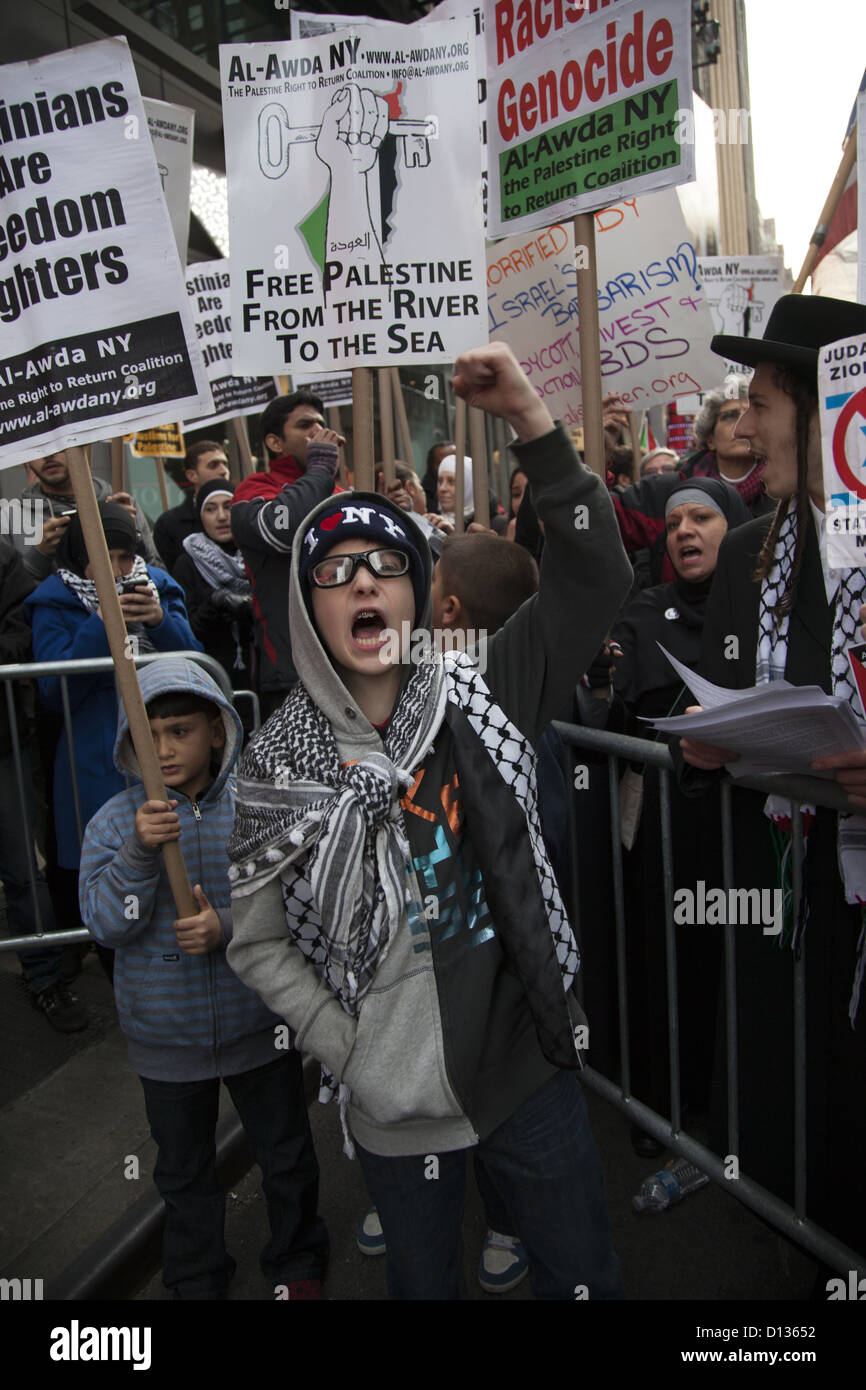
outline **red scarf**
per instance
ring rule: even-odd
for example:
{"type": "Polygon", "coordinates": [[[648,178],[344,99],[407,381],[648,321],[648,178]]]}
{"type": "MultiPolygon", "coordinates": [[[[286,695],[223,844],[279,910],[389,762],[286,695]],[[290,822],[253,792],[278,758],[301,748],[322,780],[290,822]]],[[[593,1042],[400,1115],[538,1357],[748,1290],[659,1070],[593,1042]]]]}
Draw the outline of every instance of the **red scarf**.
{"type": "Polygon", "coordinates": [[[745,505],[751,509],[752,505],[764,492],[762,477],[765,464],[761,459],[747,476],[737,480],[722,478],[717,465],[715,453],[708,451],[703,459],[697,461],[690,471],[690,476],[718,478],[737,490],[745,505]]]}

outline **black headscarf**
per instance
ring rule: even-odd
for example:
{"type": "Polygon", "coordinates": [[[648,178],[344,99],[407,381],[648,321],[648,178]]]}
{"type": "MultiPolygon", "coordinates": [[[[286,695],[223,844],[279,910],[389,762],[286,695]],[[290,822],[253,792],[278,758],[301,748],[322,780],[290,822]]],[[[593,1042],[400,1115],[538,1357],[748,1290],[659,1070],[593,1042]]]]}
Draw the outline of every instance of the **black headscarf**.
{"type": "MultiPolygon", "coordinates": [[[[736,489],[720,479],[693,477],[679,480],[671,487],[666,500],[666,511],[677,504],[674,499],[677,493],[693,490],[705,493],[726,518],[729,531],[751,519],[751,514],[736,489]]],[[[702,628],[704,620],[707,601],[714,574],[697,583],[689,582],[678,575],[672,583],[676,592],[676,605],[682,620],[687,626],[702,628]]]]}
{"type": "MultiPolygon", "coordinates": [[[[136,524],[128,511],[117,503],[109,502],[98,502],[98,509],[108,549],[120,549],[135,555],[137,539],[136,524]]],[[[80,519],[77,512],[72,515],[56,553],[57,566],[84,577],[89,560],[80,519]]]]}

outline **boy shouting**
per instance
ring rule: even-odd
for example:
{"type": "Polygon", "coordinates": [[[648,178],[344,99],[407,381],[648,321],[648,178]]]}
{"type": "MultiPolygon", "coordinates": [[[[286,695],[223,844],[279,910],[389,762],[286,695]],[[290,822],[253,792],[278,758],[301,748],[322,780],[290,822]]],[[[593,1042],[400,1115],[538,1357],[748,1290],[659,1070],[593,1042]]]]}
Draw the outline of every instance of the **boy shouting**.
{"type": "Polygon", "coordinates": [[[467,1149],[477,1147],[525,1245],[537,1297],[620,1298],[619,1265],[609,1237],[602,1174],[575,1073],[583,1019],[571,990],[580,959],[540,835],[532,746],[589,665],[629,587],[631,574],[603,484],[581,465],[507,347],[493,344],[458,359],[454,391],[511,423],[547,541],[539,591],[486,646],[484,667],[470,654],[408,658],[408,631],[429,624],[432,559],[413,518],[377,494],[352,493],[326,500],[305,518],[294,540],[289,601],[292,642],[301,681],[249,747],[239,770],[238,813],[231,841],[234,929],[229,964],[296,1030],[298,1046],[317,1057],[334,1079],[386,1240],[392,1298],[447,1299],[460,1296],[460,1235],[467,1149]],[[389,661],[395,633],[403,637],[402,661],[389,661]]]}

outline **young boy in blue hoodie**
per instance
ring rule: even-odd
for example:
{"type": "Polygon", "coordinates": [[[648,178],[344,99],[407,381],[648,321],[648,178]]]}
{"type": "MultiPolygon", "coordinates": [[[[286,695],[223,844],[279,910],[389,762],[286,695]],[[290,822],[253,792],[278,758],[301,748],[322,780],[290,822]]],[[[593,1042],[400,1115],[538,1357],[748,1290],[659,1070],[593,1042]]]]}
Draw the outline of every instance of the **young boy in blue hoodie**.
{"type": "Polygon", "coordinates": [[[251,742],[240,767],[236,824],[230,843],[234,936],[228,955],[232,966],[296,1031],[298,1045],[318,1058],[339,1087],[341,1108],[384,1230],[392,1298],[447,1299],[460,1297],[462,1213],[467,1150],[476,1147],[526,1249],[535,1293],[546,1299],[619,1299],[623,1288],[608,1225],[601,1167],[576,1073],[585,1023],[572,989],[580,957],[546,853],[538,815],[534,743],[574,690],[630,588],[631,573],[602,480],[584,468],[505,344],[466,353],[455,365],[454,390],[469,402],[503,416],[519,436],[515,451],[547,536],[539,589],[479,652],[443,656],[410,633],[430,625],[430,547],[410,516],[377,494],[349,493],[326,499],[301,523],[294,540],[289,595],[291,641],[299,683],[251,742]]]}
{"type": "MultiPolygon", "coordinates": [[[[285,1287],[289,1298],[318,1298],[327,1263],[328,1238],[318,1212],[318,1170],[305,1106],[299,1053],[278,1048],[278,1019],[226,964],[226,949],[232,930],[226,842],[233,823],[236,784],[233,771],[242,738],[238,715],[212,679],[194,663],[170,657],[141,669],[139,679],[169,801],[145,800],[140,781],[109,800],[87,825],[82,850],[80,896],[82,917],[96,940],[117,950],[114,979],[117,1006],[131,1065],[141,1078],[152,1135],[159,1150],[153,1178],[166,1206],[163,1258],[163,1282],[178,1298],[213,1299],[224,1298],[236,1265],[224,1244],[225,1197],[217,1178],[215,1141],[220,1079],[225,1080],[262,1174],[272,1235],[260,1259],[269,1283],[285,1287]],[[161,854],[162,843],[179,840],[200,911],[179,921],[161,854]]],[[[122,709],[115,747],[115,764],[126,776],[141,777],[122,709]]]]}

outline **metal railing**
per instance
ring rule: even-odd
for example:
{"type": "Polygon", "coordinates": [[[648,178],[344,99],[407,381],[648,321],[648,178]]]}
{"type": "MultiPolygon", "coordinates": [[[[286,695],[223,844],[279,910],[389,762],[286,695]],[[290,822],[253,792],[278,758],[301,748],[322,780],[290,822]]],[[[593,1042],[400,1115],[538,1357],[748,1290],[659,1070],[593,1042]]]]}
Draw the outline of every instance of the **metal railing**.
{"type": "MultiPolygon", "coordinates": [[[[726,1157],[739,1153],[739,1121],[736,944],[734,923],[724,925],[724,978],[728,1153],[724,1158],[682,1130],[682,1118],[671,802],[672,757],[666,745],[612,732],[556,722],[553,726],[568,748],[569,856],[573,877],[572,912],[576,929],[581,927],[577,878],[579,825],[573,798],[575,749],[607,757],[616,956],[619,1069],[618,1082],[587,1064],[581,1075],[588,1085],[668,1149],[689,1159],[721,1187],[816,1258],[841,1272],[866,1273],[866,1256],[857,1253],[807,1218],[806,1001],[805,942],[793,954],[793,1017],[794,1200],[792,1206],[740,1171],[734,1182],[726,1171],[726,1157]],[[667,993],[667,1031],[669,1054],[670,1116],[664,1116],[631,1095],[625,895],[619,797],[620,758],[654,768],[658,772],[667,993]]],[[[800,921],[804,843],[800,810],[805,802],[851,811],[846,793],[828,780],[806,776],[720,780],[723,886],[727,894],[734,886],[732,787],[782,795],[792,801],[792,877],[794,922],[800,921]]]]}
{"type": "MultiPolygon", "coordinates": [[[[14,691],[14,684],[49,677],[59,677],[62,715],[69,756],[73,803],[79,847],[83,836],[68,681],[76,676],[113,673],[114,665],[112,657],[63,661],[20,663],[0,666],[0,679],[3,683],[10,728],[11,748],[20,805],[25,805],[25,783],[14,691]]],[[[87,929],[44,930],[37,886],[34,827],[30,826],[25,815],[22,819],[22,836],[29,869],[30,892],[37,932],[27,935],[0,939],[0,951],[31,950],[93,940],[87,929]]],[[[217,683],[225,696],[234,704],[239,697],[251,703],[251,728],[258,729],[260,722],[260,705],[258,695],[251,690],[233,690],[225,669],[212,657],[200,651],[145,652],[133,657],[136,667],[169,658],[185,658],[201,666],[217,683]]]]}

